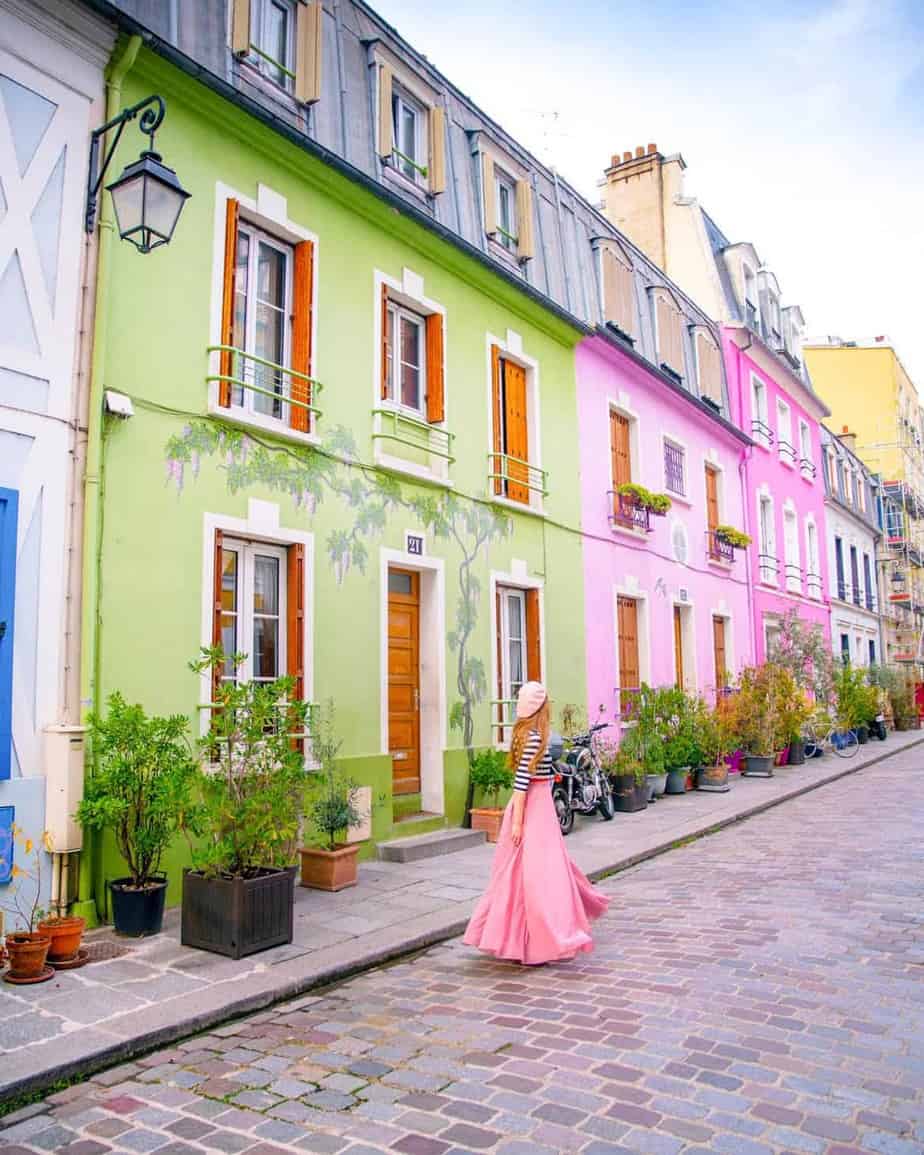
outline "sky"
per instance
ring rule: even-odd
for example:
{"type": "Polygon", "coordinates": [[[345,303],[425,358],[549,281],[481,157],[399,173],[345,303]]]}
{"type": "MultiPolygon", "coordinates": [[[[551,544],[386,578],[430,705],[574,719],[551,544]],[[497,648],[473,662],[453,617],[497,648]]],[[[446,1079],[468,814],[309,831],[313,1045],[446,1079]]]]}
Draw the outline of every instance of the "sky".
{"type": "Polygon", "coordinates": [[[833,334],[852,341],[888,335],[924,397],[924,39],[924,0],[778,0],[771,6],[748,0],[506,0],[469,0],[463,4],[433,4],[431,0],[372,0],[374,8],[456,85],[515,137],[595,203],[600,201],[599,181],[611,155],[654,142],[665,155],[681,153],[687,165],[685,192],[698,198],[732,242],[748,240],[778,277],[785,304],[801,305],[810,335],[833,334]]]}

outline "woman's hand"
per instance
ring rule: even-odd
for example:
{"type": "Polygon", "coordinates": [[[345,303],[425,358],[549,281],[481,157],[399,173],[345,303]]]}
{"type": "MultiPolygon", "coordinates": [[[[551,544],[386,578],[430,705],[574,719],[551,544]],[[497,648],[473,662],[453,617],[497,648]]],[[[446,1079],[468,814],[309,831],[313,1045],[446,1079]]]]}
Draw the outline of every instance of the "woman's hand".
{"type": "Polygon", "coordinates": [[[522,840],[523,827],[526,799],[526,795],[525,791],[514,791],[513,803],[511,835],[515,847],[519,847],[522,840]]]}
{"type": "Polygon", "coordinates": [[[521,843],[522,839],[522,820],[518,821],[515,817],[512,827],[512,836],[513,844],[518,847],[521,843]]]}

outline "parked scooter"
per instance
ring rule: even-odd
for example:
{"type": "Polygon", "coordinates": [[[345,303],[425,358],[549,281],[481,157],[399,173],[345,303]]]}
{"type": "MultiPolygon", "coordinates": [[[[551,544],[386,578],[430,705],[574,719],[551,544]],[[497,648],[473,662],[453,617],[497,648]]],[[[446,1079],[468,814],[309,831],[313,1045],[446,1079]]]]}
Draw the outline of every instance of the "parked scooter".
{"type": "Polygon", "coordinates": [[[597,723],[586,732],[571,738],[566,748],[561,736],[553,735],[550,739],[550,751],[555,767],[555,782],[553,786],[553,800],[562,833],[566,836],[573,828],[575,814],[589,815],[598,812],[603,819],[609,821],[616,815],[611,780],[601,768],[593,746],[593,735],[607,727],[608,723],[597,723]]]}
{"type": "Polygon", "coordinates": [[[882,741],[886,740],[887,732],[884,715],[880,712],[869,726],[870,737],[874,737],[882,741]]]}

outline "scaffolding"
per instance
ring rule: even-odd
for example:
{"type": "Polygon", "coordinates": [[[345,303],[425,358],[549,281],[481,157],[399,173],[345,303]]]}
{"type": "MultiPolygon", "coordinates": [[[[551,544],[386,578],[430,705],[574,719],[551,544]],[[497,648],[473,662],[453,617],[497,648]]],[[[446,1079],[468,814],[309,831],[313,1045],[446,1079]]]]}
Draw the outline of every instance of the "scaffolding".
{"type": "Polygon", "coordinates": [[[891,636],[888,640],[888,660],[905,664],[924,664],[924,498],[906,481],[880,479],[880,499],[882,503],[882,535],[878,560],[881,578],[883,612],[891,628],[891,636]]]}

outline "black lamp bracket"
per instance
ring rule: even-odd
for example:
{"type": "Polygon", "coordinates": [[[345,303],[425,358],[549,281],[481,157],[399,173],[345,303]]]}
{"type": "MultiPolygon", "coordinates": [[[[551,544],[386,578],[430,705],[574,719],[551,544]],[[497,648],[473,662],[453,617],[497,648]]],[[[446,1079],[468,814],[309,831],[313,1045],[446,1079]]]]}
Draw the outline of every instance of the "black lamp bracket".
{"type": "Polygon", "coordinates": [[[86,232],[91,233],[95,225],[99,192],[107,170],[126,125],[142,113],[138,128],[149,137],[149,150],[154,151],[154,135],[165,117],[165,105],[162,98],[156,94],[147,97],[132,106],[121,111],[117,116],[92,132],[87,187],[85,226],[86,232]],[[113,129],[115,133],[104,156],[101,167],[99,163],[101,146],[104,138],[113,129]]]}

